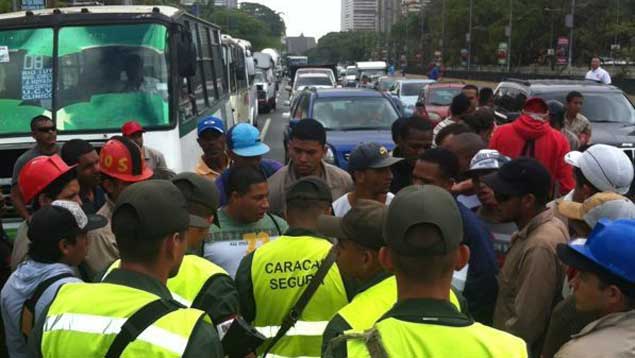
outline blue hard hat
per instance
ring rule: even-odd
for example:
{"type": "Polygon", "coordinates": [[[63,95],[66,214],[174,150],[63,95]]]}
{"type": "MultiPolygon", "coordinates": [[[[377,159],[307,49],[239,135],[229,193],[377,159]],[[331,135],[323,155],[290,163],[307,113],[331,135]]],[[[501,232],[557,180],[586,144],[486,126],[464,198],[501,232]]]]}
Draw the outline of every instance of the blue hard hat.
{"type": "Polygon", "coordinates": [[[597,272],[598,266],[606,272],[629,283],[635,283],[635,262],[633,258],[635,254],[635,220],[621,220],[611,221],[607,219],[601,219],[596,225],[584,244],[558,245],[558,255],[567,265],[583,271],[597,272]]]}

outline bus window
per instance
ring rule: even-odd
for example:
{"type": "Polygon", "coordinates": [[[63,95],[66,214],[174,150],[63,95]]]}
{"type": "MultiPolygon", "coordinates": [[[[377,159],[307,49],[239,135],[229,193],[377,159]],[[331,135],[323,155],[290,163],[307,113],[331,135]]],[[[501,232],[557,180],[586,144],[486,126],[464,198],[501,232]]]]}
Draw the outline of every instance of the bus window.
{"type": "Polygon", "coordinates": [[[212,34],[211,29],[208,28],[203,35],[202,40],[202,46],[204,49],[203,66],[205,71],[206,77],[206,85],[210,101],[218,100],[220,98],[216,82],[217,75],[214,67],[212,49],[212,34]]]}
{"type": "Polygon", "coordinates": [[[217,87],[219,96],[224,96],[227,92],[228,87],[227,85],[225,65],[224,65],[222,53],[222,48],[220,44],[220,35],[219,30],[211,30],[212,55],[213,63],[216,76],[216,87],[217,87]]]}
{"type": "Polygon", "coordinates": [[[57,125],[60,130],[72,131],[79,130],[118,130],[123,123],[132,119],[136,120],[146,127],[159,127],[169,125],[168,76],[166,55],[167,31],[164,26],[156,24],[137,24],[133,25],[79,26],[61,28],[59,32],[58,63],[56,114],[57,125]]]}
{"type": "Polygon", "coordinates": [[[53,30],[49,28],[39,28],[41,29],[5,30],[0,32],[0,66],[0,135],[23,133],[30,133],[30,120],[37,115],[44,114],[51,117],[52,105],[53,77],[53,30]]]}
{"type": "Polygon", "coordinates": [[[196,74],[189,79],[192,83],[192,88],[196,101],[196,108],[200,110],[201,109],[206,106],[206,90],[204,87],[204,81],[203,74],[201,68],[201,52],[197,34],[197,24],[193,22],[190,22],[191,27],[190,27],[192,35],[196,50],[197,62],[198,65],[196,70],[196,74]]]}
{"type": "Polygon", "coordinates": [[[237,54],[236,59],[236,65],[238,85],[239,89],[247,89],[247,78],[245,64],[245,55],[243,49],[237,46],[236,49],[237,54]]]}

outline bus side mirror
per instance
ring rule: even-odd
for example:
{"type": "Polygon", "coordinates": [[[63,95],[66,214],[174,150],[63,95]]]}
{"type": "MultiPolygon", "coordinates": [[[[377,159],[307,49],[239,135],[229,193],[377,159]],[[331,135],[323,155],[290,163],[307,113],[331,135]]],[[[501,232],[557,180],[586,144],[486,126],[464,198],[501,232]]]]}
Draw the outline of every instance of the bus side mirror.
{"type": "Polygon", "coordinates": [[[196,75],[196,57],[197,59],[196,49],[193,42],[191,33],[186,30],[180,32],[177,45],[178,61],[178,69],[180,77],[190,77],[196,75]]]}

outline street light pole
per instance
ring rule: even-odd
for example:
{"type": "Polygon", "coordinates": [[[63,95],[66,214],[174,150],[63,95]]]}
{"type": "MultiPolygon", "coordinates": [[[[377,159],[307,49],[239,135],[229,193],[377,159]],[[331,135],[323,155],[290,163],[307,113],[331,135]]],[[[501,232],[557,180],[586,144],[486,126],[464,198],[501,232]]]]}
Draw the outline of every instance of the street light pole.
{"type": "Polygon", "coordinates": [[[508,27],[509,31],[508,32],[508,38],[507,59],[507,72],[510,72],[511,68],[511,61],[512,39],[512,35],[513,13],[513,0],[510,0],[509,24],[508,27]]]}
{"type": "Polygon", "coordinates": [[[469,7],[469,31],[467,36],[468,48],[468,58],[467,69],[469,73],[471,67],[472,49],[472,29],[473,7],[473,0],[470,0],[469,7]]]}
{"type": "Polygon", "coordinates": [[[569,52],[568,65],[570,71],[572,66],[573,51],[574,29],[575,7],[575,0],[571,0],[571,23],[569,41],[569,52]]]}
{"type": "Polygon", "coordinates": [[[446,55],[445,51],[446,47],[446,0],[442,0],[442,37],[441,41],[442,49],[441,48],[442,53],[442,57],[446,55]]]}

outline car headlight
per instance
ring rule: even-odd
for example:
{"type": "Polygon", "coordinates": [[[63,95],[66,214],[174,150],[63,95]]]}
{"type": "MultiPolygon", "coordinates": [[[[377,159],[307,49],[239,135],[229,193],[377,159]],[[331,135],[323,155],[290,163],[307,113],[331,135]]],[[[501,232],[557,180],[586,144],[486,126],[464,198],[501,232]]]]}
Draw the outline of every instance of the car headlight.
{"type": "Polygon", "coordinates": [[[327,149],[326,153],[323,158],[327,163],[335,165],[335,155],[333,151],[330,146],[327,149]]]}
{"type": "Polygon", "coordinates": [[[438,113],[434,112],[429,112],[428,115],[429,115],[429,119],[434,122],[440,122],[442,119],[440,115],[438,113]]]}

